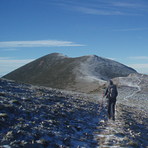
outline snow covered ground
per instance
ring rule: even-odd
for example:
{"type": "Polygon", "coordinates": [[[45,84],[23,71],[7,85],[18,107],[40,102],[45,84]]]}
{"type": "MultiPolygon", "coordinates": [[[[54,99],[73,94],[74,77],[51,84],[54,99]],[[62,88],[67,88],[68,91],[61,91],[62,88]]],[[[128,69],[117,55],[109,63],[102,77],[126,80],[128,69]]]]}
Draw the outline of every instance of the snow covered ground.
{"type": "Polygon", "coordinates": [[[119,95],[118,98],[120,102],[121,103],[129,106],[136,107],[143,110],[147,110],[148,108],[148,75],[138,74],[131,74],[127,77],[123,77],[115,78],[114,81],[118,86],[119,95]]]}
{"type": "MultiPolygon", "coordinates": [[[[0,147],[3,148],[19,147],[34,148],[81,148],[103,148],[115,147],[140,148],[144,148],[148,147],[148,114],[147,110],[142,110],[133,106],[124,104],[119,100],[117,104],[116,111],[116,121],[108,120],[107,117],[106,104],[105,99],[103,100],[98,96],[85,94],[41,87],[17,83],[10,81],[0,79],[0,147]]],[[[133,93],[138,90],[132,89],[133,93]]]]}

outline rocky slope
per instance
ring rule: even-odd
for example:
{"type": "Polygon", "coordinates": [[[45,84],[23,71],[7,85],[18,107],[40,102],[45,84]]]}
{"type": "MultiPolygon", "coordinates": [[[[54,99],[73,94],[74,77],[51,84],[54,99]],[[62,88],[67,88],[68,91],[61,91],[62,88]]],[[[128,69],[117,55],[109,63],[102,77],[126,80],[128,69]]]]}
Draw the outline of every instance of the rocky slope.
{"type": "Polygon", "coordinates": [[[116,83],[118,87],[119,94],[118,98],[119,97],[121,102],[127,105],[130,104],[130,106],[134,106],[138,107],[142,109],[147,109],[148,103],[148,75],[140,74],[131,74],[127,77],[120,77],[113,79],[114,83],[116,83]]]}
{"type": "Polygon", "coordinates": [[[107,119],[106,109],[106,105],[105,100],[102,102],[101,98],[86,94],[66,91],[35,86],[18,83],[11,81],[0,79],[0,147],[5,148],[15,147],[36,148],[48,148],[52,147],[67,148],[80,148],[84,147],[86,148],[107,147],[107,148],[111,147],[142,148],[146,148],[148,145],[148,114],[147,109],[143,110],[129,105],[124,105],[118,100],[116,111],[116,122],[107,119]]]}
{"type": "Polygon", "coordinates": [[[43,86],[49,86],[47,87],[57,88],[76,91],[83,92],[88,92],[92,91],[96,89],[101,85],[105,83],[106,80],[116,77],[123,77],[128,75],[131,73],[136,73],[136,71],[135,70],[115,61],[100,57],[93,55],[74,58],[70,58],[62,55],[58,53],[53,53],[40,58],[14,71],[4,76],[4,78],[15,80],[21,82],[43,86]]]}

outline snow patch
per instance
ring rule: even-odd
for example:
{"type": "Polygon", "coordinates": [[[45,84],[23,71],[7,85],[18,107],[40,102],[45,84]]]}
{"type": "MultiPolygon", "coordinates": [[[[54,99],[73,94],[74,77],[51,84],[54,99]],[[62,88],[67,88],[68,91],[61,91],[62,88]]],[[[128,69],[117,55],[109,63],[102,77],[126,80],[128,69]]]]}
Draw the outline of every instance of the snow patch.
{"type": "Polygon", "coordinates": [[[69,57],[61,53],[57,53],[57,56],[64,58],[68,58],[69,57]]]}
{"type": "MultiPolygon", "coordinates": [[[[101,81],[99,80],[103,78],[103,77],[99,72],[99,70],[97,68],[99,65],[98,57],[94,55],[90,55],[86,61],[80,64],[79,73],[80,74],[79,77],[84,77],[82,78],[92,82],[93,81],[101,81]]],[[[103,79],[102,81],[104,82],[103,79]]]]}

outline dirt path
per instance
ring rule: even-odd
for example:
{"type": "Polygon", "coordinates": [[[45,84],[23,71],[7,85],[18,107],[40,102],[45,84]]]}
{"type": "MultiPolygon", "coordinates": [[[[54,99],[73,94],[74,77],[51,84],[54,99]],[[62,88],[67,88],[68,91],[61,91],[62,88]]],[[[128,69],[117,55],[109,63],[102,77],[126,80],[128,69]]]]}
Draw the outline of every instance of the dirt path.
{"type": "MultiPolygon", "coordinates": [[[[144,127],[137,127],[139,131],[138,132],[133,129],[131,129],[133,125],[136,129],[136,125],[139,126],[137,122],[129,120],[130,118],[131,120],[132,116],[131,117],[127,116],[128,110],[125,106],[119,104],[117,105],[116,114],[116,121],[108,120],[106,116],[104,115],[104,118],[104,119],[100,121],[100,125],[98,126],[98,130],[94,135],[96,141],[98,141],[98,148],[120,148],[124,147],[129,148],[136,148],[134,147],[141,148],[146,148],[148,145],[146,137],[145,137],[147,133],[143,131],[146,128],[144,127]],[[141,136],[139,135],[140,136],[137,135],[141,133],[141,136]],[[143,140],[143,141],[140,140],[144,139],[143,140]],[[142,135],[143,133],[143,137],[142,135]]],[[[102,115],[104,111],[104,114],[105,114],[105,108],[102,108],[102,115]]],[[[145,124],[147,124],[146,122],[145,124]]]]}
{"type": "Polygon", "coordinates": [[[138,80],[137,85],[134,86],[138,89],[132,93],[133,94],[127,95],[125,98],[124,96],[124,100],[128,100],[128,98],[130,98],[134,96],[136,94],[141,91],[140,82],[141,84],[142,80],[143,75],[139,76],[141,77],[137,77],[137,82],[138,80]]]}

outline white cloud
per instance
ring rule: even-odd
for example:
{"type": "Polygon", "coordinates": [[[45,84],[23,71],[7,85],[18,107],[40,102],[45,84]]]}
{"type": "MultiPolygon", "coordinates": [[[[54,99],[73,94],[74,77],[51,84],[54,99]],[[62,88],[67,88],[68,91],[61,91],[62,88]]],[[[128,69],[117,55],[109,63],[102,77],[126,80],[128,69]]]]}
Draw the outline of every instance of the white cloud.
{"type": "Polygon", "coordinates": [[[72,10],[79,12],[81,12],[85,14],[100,15],[129,15],[131,16],[136,15],[140,15],[144,12],[142,11],[147,11],[147,6],[143,3],[135,3],[131,2],[115,1],[117,2],[105,1],[97,0],[90,2],[84,2],[86,3],[79,1],[68,1],[64,0],[66,1],[59,1],[57,5],[67,9],[72,10]]]}
{"type": "Polygon", "coordinates": [[[0,57],[0,76],[4,75],[22,66],[34,60],[35,59],[25,59],[21,60],[13,59],[10,57],[0,57]]]}
{"type": "Polygon", "coordinates": [[[133,63],[134,61],[134,64],[129,64],[127,65],[135,69],[140,73],[148,74],[148,63],[146,61],[148,60],[148,56],[130,56],[132,57],[127,57],[130,61],[131,59],[133,63]],[[135,63],[136,61],[138,63],[135,63]]]}
{"type": "Polygon", "coordinates": [[[126,14],[118,10],[114,11],[109,10],[111,11],[107,10],[93,8],[81,7],[77,7],[76,9],[86,14],[102,15],[124,15],[126,14]]]}
{"type": "Polygon", "coordinates": [[[3,51],[18,51],[20,49],[14,48],[4,48],[3,51]]]}
{"type": "Polygon", "coordinates": [[[10,48],[21,47],[51,47],[56,46],[54,47],[69,46],[85,46],[81,44],[77,44],[73,42],[67,41],[51,40],[38,40],[36,41],[10,41],[0,42],[0,48],[8,48],[12,47],[10,48]]]}
{"type": "Polygon", "coordinates": [[[114,60],[115,62],[116,58],[107,57],[107,59],[114,60]]]}
{"type": "Polygon", "coordinates": [[[112,31],[119,31],[123,32],[134,31],[141,31],[148,30],[148,28],[127,28],[125,29],[115,29],[112,31]]]}
{"type": "Polygon", "coordinates": [[[148,68],[148,64],[131,64],[129,65],[135,68],[140,68],[138,69],[143,68],[148,68]]]}
{"type": "Polygon", "coordinates": [[[132,8],[142,8],[140,7],[145,8],[145,6],[137,3],[133,3],[119,2],[113,2],[112,5],[117,7],[121,7],[132,8]]]}
{"type": "Polygon", "coordinates": [[[127,65],[135,69],[140,73],[148,74],[148,64],[146,63],[142,64],[131,64],[127,65]]]}
{"type": "Polygon", "coordinates": [[[136,56],[132,57],[128,57],[129,59],[136,60],[148,60],[148,56],[136,56]]]}
{"type": "Polygon", "coordinates": [[[11,57],[0,57],[0,61],[3,60],[8,60],[13,58],[11,57]]]}

